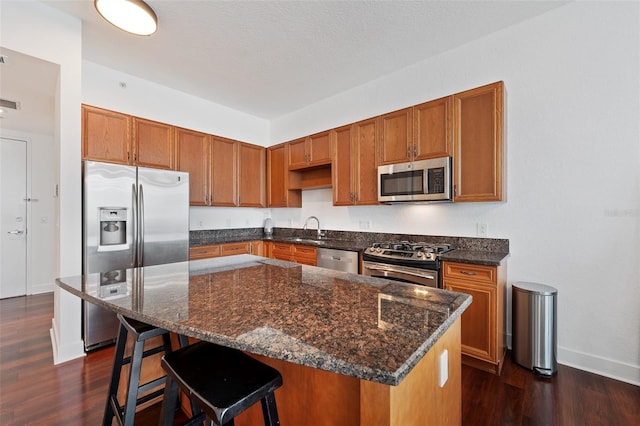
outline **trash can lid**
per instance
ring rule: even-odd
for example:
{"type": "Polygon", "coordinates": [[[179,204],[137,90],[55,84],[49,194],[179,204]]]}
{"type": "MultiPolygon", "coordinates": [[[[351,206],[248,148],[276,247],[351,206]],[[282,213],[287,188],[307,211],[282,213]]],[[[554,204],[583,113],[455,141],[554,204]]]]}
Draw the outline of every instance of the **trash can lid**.
{"type": "Polygon", "coordinates": [[[537,283],[529,282],[518,282],[514,284],[511,287],[521,290],[532,293],[540,294],[545,295],[550,295],[557,294],[557,289],[551,286],[546,285],[537,283]]]}

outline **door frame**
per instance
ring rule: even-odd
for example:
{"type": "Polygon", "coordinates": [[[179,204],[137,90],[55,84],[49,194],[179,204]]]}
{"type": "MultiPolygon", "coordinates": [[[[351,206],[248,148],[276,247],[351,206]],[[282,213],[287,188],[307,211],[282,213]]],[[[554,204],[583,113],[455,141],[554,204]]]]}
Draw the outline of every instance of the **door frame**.
{"type": "MultiPolygon", "coordinates": [[[[25,221],[26,237],[25,260],[25,294],[29,295],[33,294],[31,263],[32,233],[32,221],[31,202],[26,202],[26,216],[25,221]]],[[[31,138],[24,136],[20,136],[13,134],[6,134],[4,131],[0,133],[0,138],[3,139],[11,140],[25,143],[26,151],[26,163],[25,167],[26,177],[26,197],[30,200],[32,192],[32,172],[31,168],[32,150],[32,143],[31,138]]]]}

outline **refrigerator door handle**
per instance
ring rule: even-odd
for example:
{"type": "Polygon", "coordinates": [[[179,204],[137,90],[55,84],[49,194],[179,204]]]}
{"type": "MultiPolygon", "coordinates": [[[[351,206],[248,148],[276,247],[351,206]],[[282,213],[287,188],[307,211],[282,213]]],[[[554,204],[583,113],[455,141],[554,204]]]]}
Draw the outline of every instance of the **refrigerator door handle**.
{"type": "Polygon", "coordinates": [[[136,189],[136,184],[134,183],[130,186],[132,186],[132,219],[133,229],[132,236],[133,234],[132,251],[132,259],[131,266],[136,268],[137,264],[137,252],[138,230],[138,195],[136,189]]]}
{"type": "Polygon", "coordinates": [[[139,210],[139,214],[138,218],[139,222],[138,229],[139,227],[138,240],[138,266],[143,266],[144,264],[144,209],[144,201],[143,186],[141,183],[139,186],[139,204],[138,208],[139,210]]]}

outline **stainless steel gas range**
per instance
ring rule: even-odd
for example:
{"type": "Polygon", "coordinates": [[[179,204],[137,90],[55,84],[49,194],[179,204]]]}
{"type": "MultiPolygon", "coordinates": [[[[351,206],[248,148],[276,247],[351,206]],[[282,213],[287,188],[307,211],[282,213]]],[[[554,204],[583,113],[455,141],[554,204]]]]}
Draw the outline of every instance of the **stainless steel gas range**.
{"type": "Polygon", "coordinates": [[[450,244],[433,244],[421,242],[398,241],[400,242],[391,242],[375,243],[364,251],[363,258],[363,275],[389,279],[432,287],[440,288],[440,255],[453,250],[450,244]]]}

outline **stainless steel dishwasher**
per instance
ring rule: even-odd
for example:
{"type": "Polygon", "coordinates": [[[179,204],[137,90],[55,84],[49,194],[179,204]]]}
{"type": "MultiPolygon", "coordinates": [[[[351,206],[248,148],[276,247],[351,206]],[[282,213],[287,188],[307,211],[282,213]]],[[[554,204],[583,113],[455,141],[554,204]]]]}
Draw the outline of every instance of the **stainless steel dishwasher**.
{"type": "Polygon", "coordinates": [[[358,252],[342,250],[322,248],[318,248],[317,253],[317,266],[339,271],[347,272],[357,274],[359,262],[358,252]]]}

